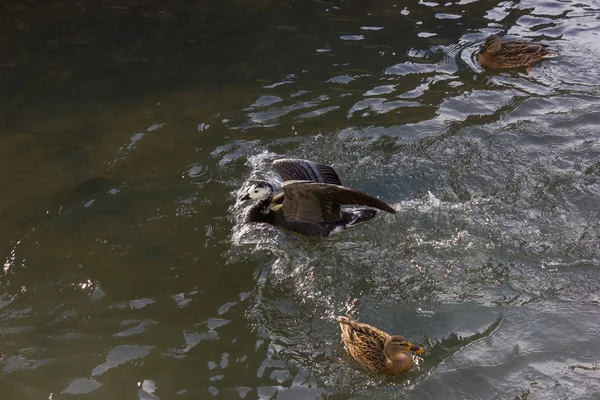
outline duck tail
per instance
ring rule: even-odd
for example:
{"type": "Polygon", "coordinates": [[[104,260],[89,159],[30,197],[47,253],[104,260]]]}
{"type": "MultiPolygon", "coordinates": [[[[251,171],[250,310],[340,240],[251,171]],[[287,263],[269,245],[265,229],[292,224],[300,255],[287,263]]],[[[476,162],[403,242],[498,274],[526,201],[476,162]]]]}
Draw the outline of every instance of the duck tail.
{"type": "Polygon", "coordinates": [[[348,317],[344,316],[337,316],[336,319],[339,325],[341,332],[341,340],[343,344],[346,351],[350,355],[349,349],[347,345],[353,343],[353,328],[352,323],[353,319],[349,315],[348,317]]]}

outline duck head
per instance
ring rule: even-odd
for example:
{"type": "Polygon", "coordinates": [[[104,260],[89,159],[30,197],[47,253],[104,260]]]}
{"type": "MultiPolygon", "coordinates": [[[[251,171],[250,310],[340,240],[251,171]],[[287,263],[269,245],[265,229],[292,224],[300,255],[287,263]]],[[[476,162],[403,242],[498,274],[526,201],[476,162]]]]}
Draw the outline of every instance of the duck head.
{"type": "Polygon", "coordinates": [[[479,52],[478,54],[482,55],[486,53],[486,51],[490,53],[497,53],[501,48],[501,40],[499,36],[495,35],[490,35],[486,40],[482,48],[479,52]]]}
{"type": "Polygon", "coordinates": [[[384,349],[386,354],[390,359],[394,359],[403,353],[412,352],[419,354],[423,353],[423,348],[420,347],[413,344],[404,337],[399,335],[394,335],[389,338],[384,345],[384,349]]]}
{"type": "Polygon", "coordinates": [[[246,193],[242,195],[239,199],[240,201],[244,201],[252,199],[253,200],[263,201],[268,199],[272,197],[274,191],[272,186],[266,182],[260,181],[250,186],[246,193]]]}

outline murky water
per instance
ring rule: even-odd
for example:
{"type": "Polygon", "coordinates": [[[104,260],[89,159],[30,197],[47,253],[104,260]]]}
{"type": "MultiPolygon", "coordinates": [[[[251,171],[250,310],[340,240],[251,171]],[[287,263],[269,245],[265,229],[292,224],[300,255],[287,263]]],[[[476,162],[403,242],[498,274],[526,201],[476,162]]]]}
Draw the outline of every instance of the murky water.
{"type": "Polygon", "coordinates": [[[208,398],[347,399],[587,399],[600,398],[600,73],[600,1],[573,1],[345,2],[243,1],[209,2],[36,2],[8,1],[0,9],[0,169],[1,252],[4,262],[0,293],[0,391],[2,399],[190,399],[208,398]],[[268,226],[240,226],[245,206],[236,202],[237,189],[249,178],[277,179],[269,169],[270,160],[291,155],[334,165],[345,184],[379,196],[399,210],[396,215],[379,214],[374,221],[325,239],[301,238],[268,226]],[[345,313],[425,346],[416,369],[394,380],[366,373],[344,354],[333,317],[345,313]],[[487,35],[497,33],[547,42],[561,55],[533,66],[532,70],[484,71],[473,56],[487,35]]]}

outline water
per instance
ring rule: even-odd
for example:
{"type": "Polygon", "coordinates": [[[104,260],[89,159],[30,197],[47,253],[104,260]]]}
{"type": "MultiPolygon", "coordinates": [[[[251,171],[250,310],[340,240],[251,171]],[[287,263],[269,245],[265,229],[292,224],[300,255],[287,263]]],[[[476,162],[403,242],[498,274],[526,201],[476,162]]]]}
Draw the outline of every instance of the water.
{"type": "Polygon", "coordinates": [[[3,399],[211,398],[344,399],[589,399],[600,398],[600,269],[600,71],[597,67],[600,5],[597,1],[315,2],[228,1],[215,2],[6,2],[0,10],[2,32],[0,44],[0,187],[0,250],[4,260],[0,294],[0,389],[3,399]],[[239,190],[249,178],[278,179],[269,169],[270,160],[291,156],[308,158],[334,166],[346,185],[377,195],[397,208],[397,215],[380,214],[371,222],[325,239],[301,238],[268,226],[240,226],[246,205],[235,202],[239,190]],[[403,334],[427,349],[412,372],[392,380],[366,373],[343,353],[333,316],[346,313],[393,333],[403,334]],[[497,33],[547,42],[562,55],[525,70],[484,71],[473,56],[489,33],[497,33]]]}

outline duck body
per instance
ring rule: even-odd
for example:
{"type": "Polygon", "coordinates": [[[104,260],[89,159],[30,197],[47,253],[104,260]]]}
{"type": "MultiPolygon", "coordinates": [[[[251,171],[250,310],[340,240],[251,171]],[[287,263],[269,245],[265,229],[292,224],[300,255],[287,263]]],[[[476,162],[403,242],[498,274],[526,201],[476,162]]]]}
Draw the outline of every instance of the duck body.
{"type": "Polygon", "coordinates": [[[376,211],[372,209],[362,208],[351,210],[342,210],[341,205],[363,205],[394,213],[394,209],[384,202],[366,194],[343,186],[337,174],[331,167],[305,160],[295,159],[284,159],[273,162],[273,167],[282,177],[284,181],[282,185],[283,192],[275,195],[273,188],[268,182],[259,182],[251,186],[247,193],[241,200],[253,199],[258,200],[251,208],[246,217],[246,223],[267,223],[305,235],[327,237],[331,232],[347,228],[371,219],[376,216],[376,211]]]}
{"type": "Polygon", "coordinates": [[[345,349],[349,356],[355,360],[368,370],[378,373],[392,376],[404,373],[408,371],[413,367],[414,363],[413,359],[408,352],[414,352],[419,355],[423,352],[422,348],[414,345],[401,335],[391,335],[379,329],[367,324],[357,322],[352,317],[338,316],[337,321],[341,330],[342,341],[345,349]]]}
{"type": "Polygon", "coordinates": [[[481,51],[476,54],[478,61],[484,66],[490,68],[512,68],[525,67],[530,68],[531,64],[544,58],[550,56],[558,54],[555,51],[548,49],[548,45],[524,41],[510,41],[502,42],[500,38],[496,35],[492,35],[487,38],[481,51]]]}
{"type": "Polygon", "coordinates": [[[326,221],[314,223],[310,223],[299,221],[289,221],[283,217],[281,210],[282,205],[277,203],[273,204],[273,200],[270,202],[259,202],[251,208],[246,217],[245,223],[267,223],[273,225],[282,227],[284,229],[311,236],[321,236],[326,237],[333,232],[339,230],[351,227],[363,222],[370,220],[376,216],[376,211],[371,209],[359,209],[351,211],[341,211],[341,219],[329,222],[326,221]]]}

